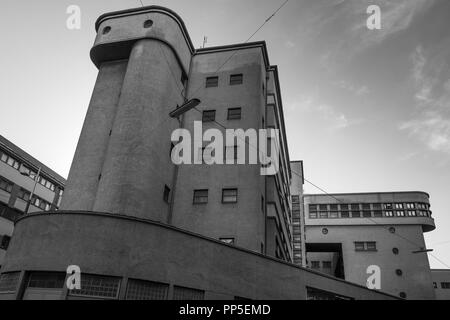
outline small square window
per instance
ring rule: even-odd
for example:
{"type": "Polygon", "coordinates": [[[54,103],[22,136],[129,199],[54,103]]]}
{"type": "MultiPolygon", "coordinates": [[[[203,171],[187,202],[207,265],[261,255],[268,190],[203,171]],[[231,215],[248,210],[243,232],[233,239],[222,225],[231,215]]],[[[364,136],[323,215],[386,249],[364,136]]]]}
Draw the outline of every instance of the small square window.
{"type": "Polygon", "coordinates": [[[366,243],[367,249],[367,251],[374,251],[378,250],[376,248],[376,242],[368,242],[366,243]]]}
{"type": "Polygon", "coordinates": [[[208,190],[206,189],[202,189],[204,190],[194,190],[194,196],[193,203],[196,204],[206,204],[208,201],[208,190]]]}
{"type": "Polygon", "coordinates": [[[368,218],[372,217],[371,216],[371,211],[363,211],[363,217],[368,218]]]}
{"type": "Polygon", "coordinates": [[[0,244],[0,249],[7,250],[11,239],[11,237],[7,235],[3,235],[0,239],[1,239],[0,244]]]}
{"type": "Polygon", "coordinates": [[[383,215],[382,216],[382,211],[380,210],[375,210],[374,213],[374,217],[382,217],[383,215]]]}
{"type": "Polygon", "coordinates": [[[207,77],[206,80],[205,86],[206,88],[213,87],[218,87],[218,77],[216,76],[212,77],[207,77]]]}
{"type": "Polygon", "coordinates": [[[311,261],[311,268],[314,269],[319,269],[320,267],[320,261],[311,261]]]}
{"type": "Polygon", "coordinates": [[[229,108],[228,111],[227,119],[230,120],[237,120],[241,119],[241,108],[229,108]]]}
{"type": "Polygon", "coordinates": [[[237,203],[238,191],[237,189],[223,189],[222,192],[222,203],[237,203]]]}
{"type": "Polygon", "coordinates": [[[233,85],[238,85],[243,83],[243,74],[232,74],[234,75],[230,75],[230,83],[228,84],[233,85]]]}
{"type": "Polygon", "coordinates": [[[330,214],[330,218],[338,218],[338,212],[336,211],[331,211],[330,214]]]}
{"type": "Polygon", "coordinates": [[[215,121],[215,115],[216,111],[214,110],[204,110],[202,114],[202,121],[204,122],[208,122],[215,121]]]}
{"type": "Polygon", "coordinates": [[[319,218],[328,218],[328,212],[326,211],[320,211],[319,214],[319,218]]]}
{"type": "Polygon", "coordinates": [[[323,269],[331,269],[332,266],[331,261],[322,261],[322,265],[323,269]]]}
{"type": "Polygon", "coordinates": [[[365,246],[364,242],[355,242],[355,251],[363,251],[365,250],[365,246]]]}
{"type": "Polygon", "coordinates": [[[170,193],[170,188],[166,185],[165,184],[164,189],[163,198],[164,202],[169,203],[170,193]]]}

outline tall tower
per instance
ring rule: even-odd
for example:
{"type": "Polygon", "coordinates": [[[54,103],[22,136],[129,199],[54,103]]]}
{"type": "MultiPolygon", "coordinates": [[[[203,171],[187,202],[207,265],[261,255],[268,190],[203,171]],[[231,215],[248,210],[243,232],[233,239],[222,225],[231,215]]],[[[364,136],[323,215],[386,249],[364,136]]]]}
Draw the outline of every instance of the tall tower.
{"type": "Polygon", "coordinates": [[[96,22],[97,36],[91,52],[91,58],[99,70],[98,75],[70,172],[65,196],[62,203],[61,210],[77,210],[118,213],[165,222],[169,208],[168,197],[163,198],[164,192],[170,192],[174,167],[170,160],[171,145],[169,140],[161,138],[170,137],[171,132],[178,127],[178,122],[168,117],[168,113],[178,105],[183,103],[184,88],[189,70],[193,47],[183,23],[175,13],[167,9],[153,6],[143,9],[128,10],[102,15],[96,22]]]}

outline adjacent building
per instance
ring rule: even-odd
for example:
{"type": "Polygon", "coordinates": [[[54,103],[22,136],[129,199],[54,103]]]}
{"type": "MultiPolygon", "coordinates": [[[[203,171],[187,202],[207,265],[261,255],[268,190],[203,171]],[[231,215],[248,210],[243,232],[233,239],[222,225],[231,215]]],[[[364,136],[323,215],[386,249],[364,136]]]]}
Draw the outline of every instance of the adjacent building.
{"type": "MultiPolygon", "coordinates": [[[[301,199],[303,179],[299,162],[290,163],[286,139],[279,79],[277,67],[270,64],[265,42],[258,42],[198,49],[194,49],[182,19],[171,10],[156,5],[104,14],[96,22],[97,35],[91,53],[91,58],[99,72],[73,161],[60,210],[30,214],[18,219],[0,277],[0,299],[331,299],[397,299],[392,295],[380,292],[296,265],[304,262],[302,247],[298,245],[304,235],[301,225],[301,199]],[[208,165],[203,163],[207,146],[202,143],[194,146],[191,151],[199,164],[174,165],[170,156],[174,146],[170,135],[178,128],[185,128],[194,133],[194,121],[200,121],[202,126],[223,133],[225,128],[256,129],[279,129],[279,139],[265,141],[275,148],[279,170],[273,175],[261,175],[262,164],[244,164],[208,165]],[[68,290],[65,285],[66,269],[70,264],[81,267],[81,289],[68,290]],[[168,117],[170,112],[191,98],[200,99],[202,103],[177,119],[168,117]],[[292,167],[297,172],[293,179],[292,167]]],[[[241,151],[256,147],[250,143],[240,144],[224,145],[226,156],[238,161],[241,151]]]]}
{"type": "Polygon", "coordinates": [[[291,161],[291,171],[292,175],[290,191],[291,191],[292,207],[292,219],[293,241],[292,240],[293,249],[294,263],[301,266],[306,266],[306,249],[305,245],[306,243],[305,222],[303,200],[303,188],[304,182],[303,165],[303,161],[291,161]]]}
{"type": "Polygon", "coordinates": [[[435,295],[428,257],[424,250],[426,246],[423,233],[435,230],[435,225],[430,208],[429,195],[424,192],[382,192],[378,193],[360,193],[304,195],[306,230],[306,247],[308,264],[310,268],[365,286],[369,275],[367,270],[369,266],[379,266],[381,273],[381,290],[407,299],[434,299],[435,295]]]}
{"type": "Polygon", "coordinates": [[[431,269],[431,273],[435,295],[437,300],[450,300],[450,269],[431,269]]]}
{"type": "Polygon", "coordinates": [[[0,269],[2,265],[5,253],[12,235],[15,220],[23,215],[28,203],[28,212],[30,212],[57,210],[60,204],[66,180],[55,172],[37,160],[7,139],[0,135],[0,269]],[[29,198],[33,191],[33,197],[29,198]]]}

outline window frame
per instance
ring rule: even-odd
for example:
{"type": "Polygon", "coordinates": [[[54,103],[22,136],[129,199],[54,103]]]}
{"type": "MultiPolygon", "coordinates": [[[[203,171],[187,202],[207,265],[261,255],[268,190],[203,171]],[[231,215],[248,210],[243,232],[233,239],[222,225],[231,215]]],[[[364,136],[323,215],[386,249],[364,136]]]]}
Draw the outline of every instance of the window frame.
{"type": "Polygon", "coordinates": [[[223,188],[222,191],[222,203],[224,204],[237,203],[238,201],[238,189],[236,188],[223,188]],[[227,192],[228,191],[235,191],[235,196],[225,196],[225,192],[227,192]],[[235,201],[225,201],[225,197],[235,197],[235,201]]]}

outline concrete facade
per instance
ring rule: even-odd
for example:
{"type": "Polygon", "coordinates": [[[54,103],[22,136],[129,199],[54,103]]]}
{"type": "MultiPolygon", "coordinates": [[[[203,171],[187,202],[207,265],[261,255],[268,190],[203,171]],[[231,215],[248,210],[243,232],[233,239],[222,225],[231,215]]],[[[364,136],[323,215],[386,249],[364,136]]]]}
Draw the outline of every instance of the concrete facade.
{"type": "Polygon", "coordinates": [[[41,211],[57,210],[59,206],[64,189],[65,183],[65,179],[11,142],[4,137],[0,135],[0,269],[3,264],[6,249],[14,228],[14,221],[24,213],[30,194],[34,187],[34,176],[41,167],[41,172],[37,182],[34,194],[33,199],[28,210],[29,213],[41,211]],[[20,174],[29,172],[30,176],[20,174]]]}
{"type": "Polygon", "coordinates": [[[429,261],[426,253],[412,253],[425,248],[423,233],[435,229],[434,221],[431,215],[428,193],[420,192],[387,192],[385,193],[365,193],[321,195],[304,195],[306,228],[306,241],[308,265],[313,268],[319,261],[321,269],[323,262],[331,261],[332,267],[331,273],[335,273],[338,262],[332,254],[339,253],[343,265],[339,265],[339,271],[343,271],[342,277],[348,281],[365,285],[368,278],[367,268],[372,265],[379,266],[381,271],[381,290],[409,299],[435,299],[435,294],[432,285],[429,261]],[[328,256],[324,256],[324,252],[328,252],[328,256]]]}

